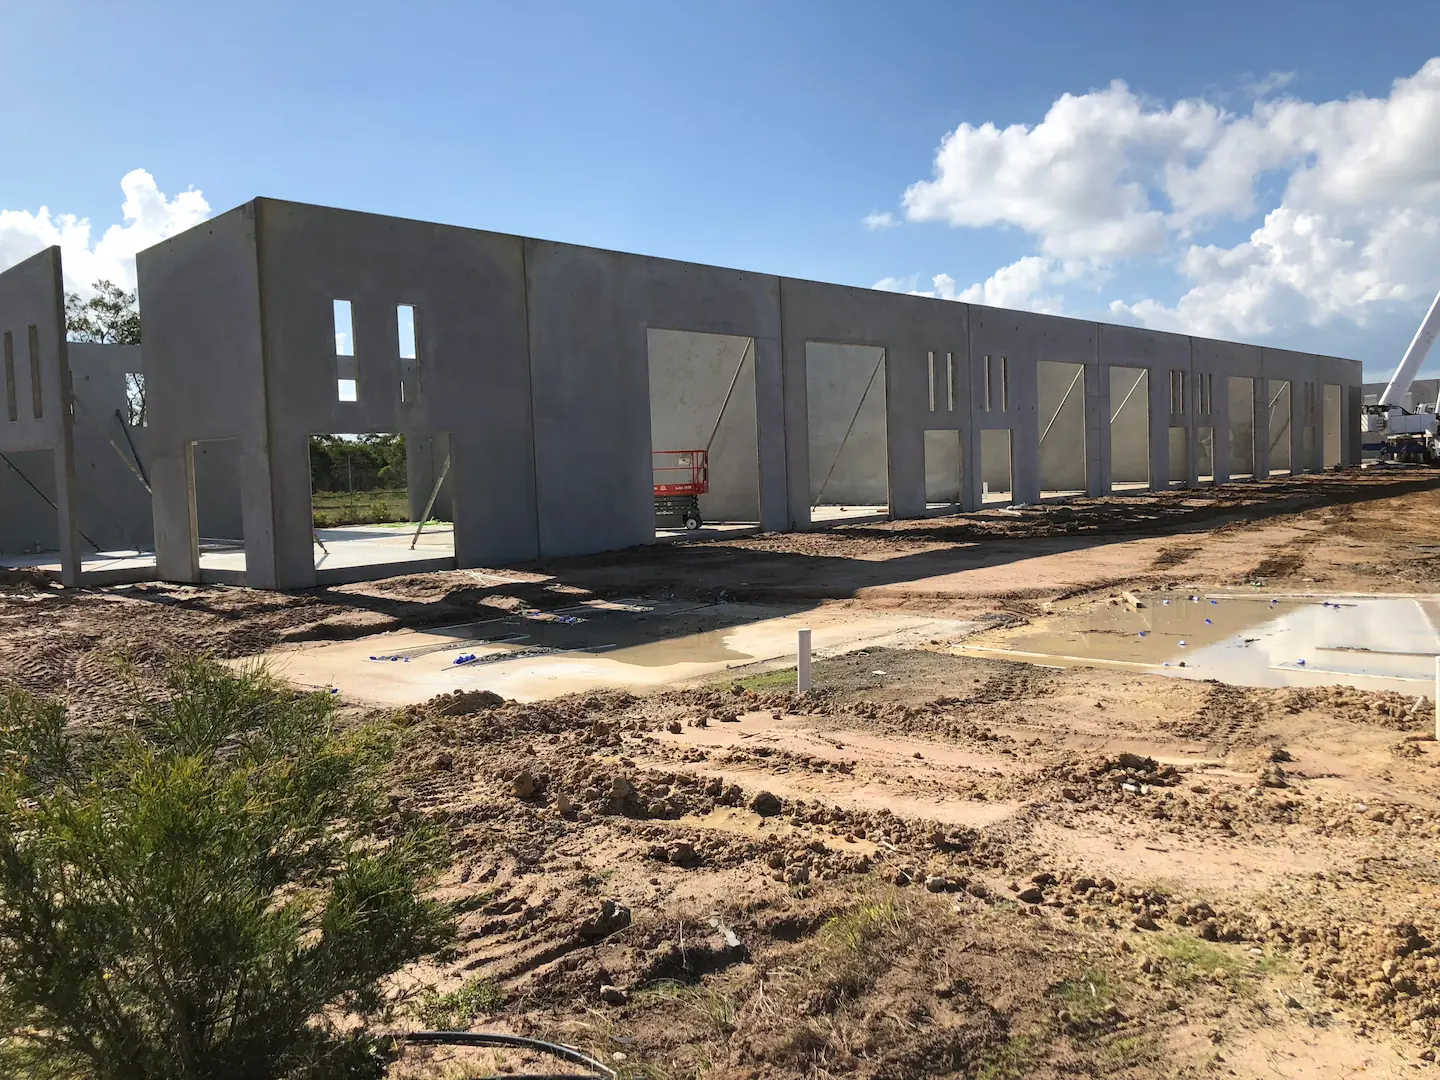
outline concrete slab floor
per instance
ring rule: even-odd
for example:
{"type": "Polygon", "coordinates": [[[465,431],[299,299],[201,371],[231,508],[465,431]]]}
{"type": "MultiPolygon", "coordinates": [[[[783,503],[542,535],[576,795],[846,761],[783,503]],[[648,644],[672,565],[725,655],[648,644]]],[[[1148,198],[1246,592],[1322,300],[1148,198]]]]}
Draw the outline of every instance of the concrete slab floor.
{"type": "Polygon", "coordinates": [[[403,631],[348,641],[275,651],[264,658],[278,673],[307,688],[335,688],[345,696],[388,705],[414,704],[453,690],[490,690],[506,697],[528,702],[598,688],[642,689],[721,676],[738,669],[747,674],[794,663],[798,628],[811,627],[816,653],[839,654],[876,644],[954,643],[974,628],[974,622],[914,615],[729,603],[638,601],[591,601],[558,611],[537,612],[423,631],[403,631]]]}

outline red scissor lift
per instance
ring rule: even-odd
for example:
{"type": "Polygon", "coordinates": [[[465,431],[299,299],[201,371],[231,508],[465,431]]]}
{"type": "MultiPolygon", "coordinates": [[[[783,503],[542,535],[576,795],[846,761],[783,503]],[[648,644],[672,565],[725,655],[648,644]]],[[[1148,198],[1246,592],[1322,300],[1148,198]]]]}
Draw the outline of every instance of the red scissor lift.
{"type": "Polygon", "coordinates": [[[704,523],[699,510],[698,497],[708,492],[708,451],[700,449],[652,451],[652,465],[656,528],[696,530],[704,523]]]}

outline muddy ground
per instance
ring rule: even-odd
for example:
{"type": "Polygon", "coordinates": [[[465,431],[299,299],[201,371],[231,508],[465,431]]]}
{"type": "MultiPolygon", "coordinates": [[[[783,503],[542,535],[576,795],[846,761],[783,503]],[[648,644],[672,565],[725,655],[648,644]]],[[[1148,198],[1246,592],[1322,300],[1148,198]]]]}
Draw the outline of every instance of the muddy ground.
{"type": "MultiPolygon", "coordinates": [[[[1254,689],[1089,668],[1059,670],[966,655],[939,639],[920,649],[863,651],[816,664],[816,693],[796,698],[791,673],[757,671],[641,697],[607,690],[532,705],[454,698],[391,715],[406,731],[394,781],[396,815],[422,815],[446,828],[455,857],[440,889],[462,912],[456,947],[398,980],[401,1026],[497,1028],[585,1046],[631,1077],[711,1077],[1406,1076],[1432,1069],[1440,1040],[1440,766],[1431,702],[1355,690],[1254,689]]],[[[947,518],[678,545],[544,566],[434,574],[293,595],[155,585],[72,592],[20,577],[0,587],[0,676],[66,698],[79,720],[107,709],[125,679],[114,658],[129,657],[143,681],[175,649],[245,657],[284,645],[471,619],[490,611],[568,606],[583,596],[674,596],[922,610],[1006,625],[1037,617],[1049,602],[1103,602],[1118,590],[1249,586],[1252,590],[1440,593],[1440,478],[1401,469],[1021,508],[947,518]]],[[[403,1077],[461,1077],[498,1062],[476,1052],[414,1050],[396,1070],[403,1077]]]]}

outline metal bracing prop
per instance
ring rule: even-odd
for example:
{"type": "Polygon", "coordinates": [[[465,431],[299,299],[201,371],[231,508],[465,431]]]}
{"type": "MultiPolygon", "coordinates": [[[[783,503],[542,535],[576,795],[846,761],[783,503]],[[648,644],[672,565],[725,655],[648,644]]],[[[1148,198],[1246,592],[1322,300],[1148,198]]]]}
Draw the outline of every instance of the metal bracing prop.
{"type": "MultiPolygon", "coordinates": [[[[17,475],[59,515],[59,507],[16,466],[12,460],[3,453],[0,453],[0,460],[15,471],[17,475]]],[[[81,531],[77,526],[76,531],[79,536],[88,543],[98,552],[100,548],[96,542],[81,531]]]]}
{"type": "Polygon", "coordinates": [[[847,429],[814,502],[810,505],[812,509],[819,506],[825,490],[832,476],[835,468],[866,400],[873,384],[874,380],[885,360],[885,352],[882,348],[880,356],[861,396],[847,429]]]}
{"type": "Polygon", "coordinates": [[[425,524],[429,518],[439,494],[441,487],[447,476],[451,466],[451,457],[448,452],[439,475],[435,482],[411,542],[410,549],[414,550],[423,530],[425,524]]]}
{"type": "Polygon", "coordinates": [[[129,427],[120,409],[115,409],[115,415],[120,424],[121,431],[129,448],[143,483],[149,488],[148,476],[146,476],[143,464],[136,449],[130,434],[129,427]]]}
{"type": "Polygon", "coordinates": [[[746,344],[723,401],[710,436],[705,445],[707,455],[712,447],[737,384],[745,362],[754,344],[754,338],[747,338],[746,344]]]}
{"type": "Polygon", "coordinates": [[[1067,389],[1055,411],[1040,436],[1039,444],[1043,445],[1044,440],[1057,420],[1075,386],[1079,383],[1084,374],[1084,368],[1082,364],[1079,370],[1067,389]]]}

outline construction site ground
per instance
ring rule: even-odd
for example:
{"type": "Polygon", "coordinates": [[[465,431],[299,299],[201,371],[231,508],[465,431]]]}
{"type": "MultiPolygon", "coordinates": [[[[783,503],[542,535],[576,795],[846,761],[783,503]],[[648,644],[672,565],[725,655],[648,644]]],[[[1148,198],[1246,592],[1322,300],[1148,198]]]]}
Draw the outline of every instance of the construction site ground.
{"type": "MultiPolygon", "coordinates": [[[[1054,609],[1221,589],[1280,594],[1440,594],[1440,476],[1421,469],[1369,470],[991,510],[974,514],[672,544],[529,567],[433,573],[293,594],[154,583],[75,592],[18,571],[0,584],[0,677],[66,699],[78,724],[110,713],[176,651],[207,651],[228,660],[615,598],[805,607],[831,620],[904,612],[954,620],[965,632],[820,656],[812,694],[795,695],[793,666],[762,664],[637,693],[615,687],[520,703],[476,689],[401,707],[340,694],[346,719],[381,719],[404,729],[392,783],[394,814],[424,816],[447,831],[454,860],[438,887],[461,915],[456,945],[396,980],[397,1026],[495,1029],[557,1040],[590,1050],[625,1076],[667,1078],[876,1077],[1395,1077],[1428,1074],[1440,1049],[1440,758],[1432,702],[1417,695],[1346,687],[1247,687],[1115,667],[1049,666],[976,655],[972,644],[1045,620],[1054,609]]],[[[528,1063],[475,1050],[410,1049],[395,1069],[397,1077],[460,1077],[528,1063]]]]}

